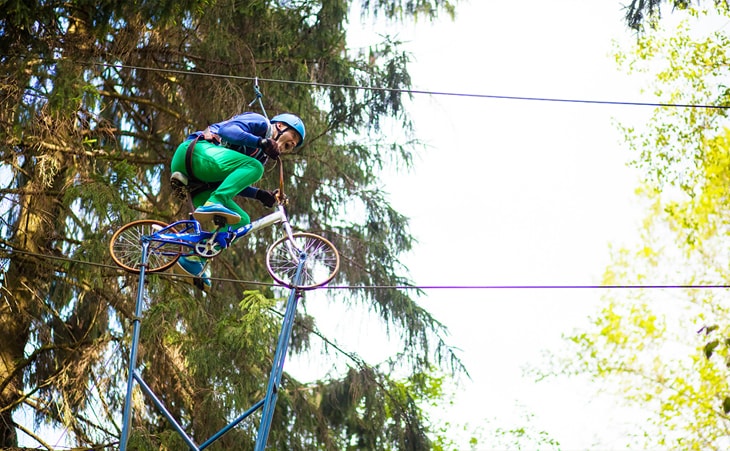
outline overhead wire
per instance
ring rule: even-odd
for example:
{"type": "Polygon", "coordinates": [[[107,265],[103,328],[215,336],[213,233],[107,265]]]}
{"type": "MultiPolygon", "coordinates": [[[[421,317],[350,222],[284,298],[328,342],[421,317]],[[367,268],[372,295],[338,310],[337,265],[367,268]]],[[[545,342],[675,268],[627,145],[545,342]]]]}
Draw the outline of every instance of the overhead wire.
{"type": "MultiPolygon", "coordinates": [[[[471,285],[467,284],[457,285],[410,285],[406,284],[394,285],[330,285],[319,288],[329,290],[463,290],[518,290],[529,289],[533,290],[574,289],[704,289],[730,289],[730,284],[709,284],[558,284],[554,285],[542,284],[531,285],[527,284],[477,284],[471,285]]],[[[115,270],[117,272],[129,274],[129,272],[115,265],[76,259],[15,249],[11,250],[0,249],[1,258],[10,258],[13,253],[26,255],[53,260],[57,260],[115,270]]],[[[219,278],[211,277],[211,281],[228,282],[238,284],[277,287],[285,287],[276,283],[226,278],[219,278]]],[[[165,272],[159,273],[150,271],[149,275],[174,278],[184,278],[187,276],[165,272]]]]}
{"type": "MultiPolygon", "coordinates": [[[[594,104],[632,106],[719,109],[729,109],[730,105],[684,104],[652,102],[619,101],[557,98],[501,95],[391,88],[280,79],[254,77],[175,69],[158,68],[132,65],[96,62],[90,64],[98,66],[150,71],[184,75],[189,75],[254,81],[258,98],[260,94],[258,87],[260,81],[274,83],[312,86],[316,87],[395,92],[407,94],[416,94],[493,99],[594,104]]],[[[500,290],[509,289],[723,289],[730,288],[729,284],[595,284],[541,285],[508,285],[338,285],[331,285],[323,288],[332,290],[339,289],[361,290],[366,289],[401,289],[405,290],[468,289],[496,289],[500,290]]],[[[116,266],[95,262],[76,260],[70,258],[30,252],[14,249],[10,251],[1,248],[0,251],[9,255],[13,253],[26,254],[51,259],[61,260],[124,271],[116,266]]],[[[272,283],[223,278],[210,278],[217,281],[266,286],[278,286],[272,283]]],[[[167,273],[153,273],[157,275],[181,278],[185,276],[167,273]]]]}
{"type": "Polygon", "coordinates": [[[654,102],[621,101],[559,98],[524,96],[498,95],[488,94],[411,89],[390,88],[319,82],[278,79],[223,74],[175,69],[170,69],[108,63],[92,63],[95,65],[107,67],[115,67],[128,69],[161,72],[182,75],[189,75],[254,81],[258,85],[258,81],[281,84],[304,85],[325,88],[337,88],[358,90],[381,91],[405,94],[419,94],[437,96],[444,96],[491,99],[571,103],[628,106],[639,106],[659,108],[668,108],[730,109],[730,105],[687,104],[654,102]]]}

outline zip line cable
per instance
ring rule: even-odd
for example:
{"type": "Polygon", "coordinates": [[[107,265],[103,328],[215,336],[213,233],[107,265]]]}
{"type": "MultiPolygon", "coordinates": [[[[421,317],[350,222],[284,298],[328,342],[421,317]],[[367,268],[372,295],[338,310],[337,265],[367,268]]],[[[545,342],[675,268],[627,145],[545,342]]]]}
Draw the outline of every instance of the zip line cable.
{"type": "MultiPolygon", "coordinates": [[[[681,104],[641,102],[568,99],[480,94],[376,87],[277,79],[218,74],[212,73],[107,63],[90,63],[94,65],[110,68],[122,68],[185,75],[192,75],[254,81],[257,96],[250,105],[260,99],[261,94],[258,89],[259,81],[275,83],[361,90],[397,92],[401,93],[512,100],[576,103],[633,106],[720,109],[729,109],[730,105],[681,104]]],[[[328,286],[324,289],[413,289],[420,290],[443,289],[707,289],[730,288],[729,284],[719,284],[685,285],[681,284],[617,285],[603,285],[594,284],[590,285],[420,285],[340,286],[328,286]]],[[[16,250],[10,251],[0,249],[0,252],[5,252],[8,257],[12,253],[17,253],[102,267],[123,271],[116,266],[16,250]]],[[[277,284],[253,281],[244,281],[235,279],[213,278],[211,280],[255,285],[276,286],[277,284]]],[[[167,273],[155,273],[159,275],[174,277],[185,277],[167,273]]]]}
{"type": "MultiPolygon", "coordinates": [[[[535,285],[519,284],[498,285],[493,285],[332,285],[319,288],[329,290],[384,290],[388,289],[411,290],[537,290],[558,289],[562,290],[573,289],[730,289],[730,284],[599,284],[586,284],[582,285],[574,284],[549,285],[545,284],[535,285]]],[[[128,272],[116,266],[102,263],[78,260],[64,257],[35,253],[29,251],[0,249],[5,256],[0,258],[10,259],[14,253],[52,260],[57,260],[110,269],[127,274],[128,272]]],[[[282,285],[273,283],[225,278],[209,278],[213,281],[227,282],[242,284],[277,287],[282,285]]],[[[174,278],[184,278],[188,276],[163,272],[161,273],[149,273],[153,275],[174,278]]]]}
{"type": "MultiPolygon", "coordinates": [[[[511,100],[558,102],[571,103],[637,106],[716,109],[729,109],[730,105],[679,104],[663,103],[570,99],[480,94],[375,87],[315,82],[305,82],[301,81],[218,74],[214,73],[107,63],[91,63],[91,65],[113,68],[122,68],[185,75],[190,75],[254,81],[256,96],[250,105],[261,99],[261,94],[258,88],[259,81],[275,83],[362,90],[396,92],[400,93],[511,100]]],[[[414,289],[419,290],[452,289],[705,289],[730,288],[729,284],[704,284],[700,285],[690,284],[686,285],[682,284],[616,285],[603,285],[594,284],[590,285],[420,285],[342,286],[328,286],[324,289],[414,289]]],[[[10,251],[0,249],[9,256],[13,253],[25,254],[50,259],[56,259],[124,271],[116,266],[17,250],[10,251]]],[[[211,280],[256,285],[277,286],[271,283],[220,278],[212,278],[211,280]]],[[[172,277],[185,277],[167,273],[155,274],[172,277]]]]}
{"type": "Polygon", "coordinates": [[[428,95],[507,100],[537,101],[550,102],[612,105],[625,106],[640,106],[670,108],[726,109],[730,109],[730,105],[682,104],[646,102],[596,100],[552,98],[542,97],[515,96],[437,91],[375,87],[329,83],[276,79],[271,79],[256,77],[229,75],[173,69],[168,69],[108,63],[92,63],[92,65],[167,73],[182,75],[190,75],[253,81],[258,85],[258,81],[283,84],[304,85],[327,88],[340,88],[357,90],[380,91],[409,94],[424,94],[428,95]]]}

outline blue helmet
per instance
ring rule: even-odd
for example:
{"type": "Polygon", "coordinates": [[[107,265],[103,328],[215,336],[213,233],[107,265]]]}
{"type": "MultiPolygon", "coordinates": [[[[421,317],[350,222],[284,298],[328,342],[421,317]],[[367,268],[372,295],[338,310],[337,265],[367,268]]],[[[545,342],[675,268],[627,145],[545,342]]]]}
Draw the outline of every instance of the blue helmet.
{"type": "Polygon", "coordinates": [[[302,145],[304,141],[306,133],[304,124],[302,120],[297,116],[293,114],[289,113],[283,113],[273,117],[270,122],[272,123],[279,122],[286,124],[288,127],[292,128],[299,134],[300,138],[299,142],[296,147],[298,147],[302,145]]]}

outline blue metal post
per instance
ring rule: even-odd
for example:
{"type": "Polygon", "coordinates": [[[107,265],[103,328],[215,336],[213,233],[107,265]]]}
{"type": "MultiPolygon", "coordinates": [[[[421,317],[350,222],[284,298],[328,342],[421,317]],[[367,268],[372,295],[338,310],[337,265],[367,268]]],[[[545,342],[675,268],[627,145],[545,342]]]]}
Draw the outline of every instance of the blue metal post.
{"type": "Polygon", "coordinates": [[[153,402],[159,410],[166,418],[192,451],[199,451],[200,448],[197,447],[193,441],[185,432],[181,426],[175,420],[172,415],[154,393],[142,378],[140,374],[135,370],[133,373],[140,387],[148,396],[153,402]]]}
{"type": "MultiPolygon", "coordinates": [[[[296,308],[300,294],[296,288],[293,288],[287,302],[287,306],[281,332],[280,333],[271,373],[268,384],[267,392],[263,409],[262,416],[255,447],[255,451],[262,451],[265,449],[271,425],[280,382],[282,376],[285,357],[290,339],[294,321],[296,308]]],[[[306,259],[306,254],[302,252],[293,283],[296,287],[301,281],[303,267],[306,259]]]]}
{"type": "Polygon", "coordinates": [[[215,441],[221,437],[231,429],[258,409],[262,407],[265,401],[262,399],[245,412],[238,417],[223,428],[202,444],[200,445],[199,450],[202,450],[211,445],[215,441]]]}
{"type": "Polygon", "coordinates": [[[137,354],[140,332],[140,325],[144,293],[145,269],[146,271],[149,245],[148,241],[142,239],[142,258],[141,262],[138,289],[135,312],[133,320],[133,336],[131,346],[128,372],[127,391],[125,399],[125,405],[123,413],[123,427],[120,439],[120,451],[126,451],[131,425],[131,417],[132,395],[134,380],[134,371],[136,367],[137,354]]]}
{"type": "MultiPolygon", "coordinates": [[[[139,281],[135,312],[133,320],[133,334],[130,353],[127,387],[123,417],[123,425],[120,441],[120,451],[126,451],[131,428],[131,414],[133,385],[136,380],[143,392],[150,397],[156,406],[171,423],[176,431],[193,451],[202,450],[211,444],[252,413],[263,406],[262,418],[257,436],[255,451],[263,451],[266,447],[279,387],[283,371],[284,362],[292,332],[298,300],[301,294],[298,289],[292,288],[288,301],[273,363],[265,398],[257,403],[246,412],[222,429],[198,448],[192,440],[177,423],[162,403],[155,395],[136,370],[136,364],[140,333],[142,309],[144,297],[145,276],[148,260],[149,241],[142,238],[142,258],[140,269],[139,281]]],[[[301,252],[299,263],[293,281],[293,286],[298,286],[301,282],[306,254],[301,252]]]]}

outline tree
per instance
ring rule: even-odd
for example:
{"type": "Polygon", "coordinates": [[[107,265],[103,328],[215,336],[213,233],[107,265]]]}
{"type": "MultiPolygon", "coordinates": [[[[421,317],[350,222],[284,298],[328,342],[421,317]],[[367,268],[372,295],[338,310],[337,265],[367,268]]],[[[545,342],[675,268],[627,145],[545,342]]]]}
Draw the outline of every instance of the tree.
{"type": "MultiPolygon", "coordinates": [[[[298,154],[284,160],[292,223],[329,238],[343,254],[343,264],[337,284],[390,286],[409,284],[397,257],[412,246],[406,218],[390,207],[376,180],[383,165],[410,166],[412,146],[380,134],[384,123],[411,130],[400,98],[409,86],[408,57],[389,39],[355,53],[346,46],[349,1],[233,1],[224,0],[67,2],[49,1],[0,3],[0,173],[2,201],[1,245],[5,260],[0,307],[0,447],[16,446],[18,430],[33,434],[12,419],[20,407],[34,412],[37,423],[63,428],[78,446],[113,447],[121,434],[119,424],[137,279],[113,268],[106,247],[112,232],[127,221],[147,217],[171,221],[187,214],[170,193],[168,162],[176,145],[190,132],[248,108],[255,76],[264,81],[264,99],[268,112],[294,111],[304,117],[311,137],[298,154]]],[[[192,436],[209,437],[233,414],[251,406],[265,386],[280,322],[276,314],[281,302],[275,288],[242,282],[267,280],[261,256],[274,231],[236,245],[214,261],[217,289],[205,297],[166,275],[150,277],[140,352],[145,379],[192,436]]],[[[348,373],[308,387],[285,375],[269,443],[279,449],[325,448],[420,449],[429,446],[428,420],[418,404],[418,393],[425,393],[430,374],[436,367],[462,372],[463,368],[443,340],[444,327],[404,291],[393,289],[329,292],[330,297],[355,306],[362,305],[378,314],[404,350],[380,366],[356,362],[348,373]],[[407,383],[390,377],[393,368],[406,375],[407,383]]],[[[135,449],[182,449],[184,444],[142,397],[135,402],[134,429],[129,446],[135,449]]],[[[454,13],[448,0],[389,1],[363,1],[364,19],[406,20],[454,13]]],[[[316,330],[316,319],[299,313],[291,350],[305,353],[316,330]]],[[[256,429],[240,427],[212,446],[221,449],[249,448],[256,429]]],[[[261,186],[276,186],[277,171],[268,171],[261,186]]],[[[245,204],[252,217],[265,213],[259,205],[245,204]]]]}
{"type": "MultiPolygon", "coordinates": [[[[662,16],[662,3],[671,5],[674,10],[691,10],[694,2],[699,8],[701,1],[683,0],[632,0],[625,8],[626,12],[625,17],[627,25],[633,30],[640,31],[647,25],[651,28],[655,28],[658,24],[662,16]]],[[[726,8],[728,4],[727,0],[713,0],[717,8],[726,8]]]]}
{"type": "MultiPolygon", "coordinates": [[[[726,285],[730,277],[730,244],[727,232],[730,221],[730,129],[727,114],[730,93],[724,84],[728,74],[728,37],[725,31],[705,25],[718,17],[726,18],[729,13],[726,7],[719,7],[713,13],[690,8],[684,22],[676,29],[665,31],[660,28],[639,38],[632,55],[620,55],[619,61],[631,70],[656,69],[656,92],[665,104],[694,105],[698,107],[658,108],[646,130],[625,129],[627,141],[636,154],[633,164],[643,176],[642,194],[647,203],[647,216],[636,247],[616,249],[604,279],[606,285],[726,285]]],[[[633,446],[690,449],[726,449],[729,437],[730,375],[728,344],[730,316],[725,289],[690,289],[611,291],[605,296],[602,308],[592,317],[592,327],[566,337],[572,346],[564,358],[554,361],[552,367],[556,372],[588,374],[608,387],[617,387],[626,400],[645,409],[649,420],[637,433],[633,446]]]]}

